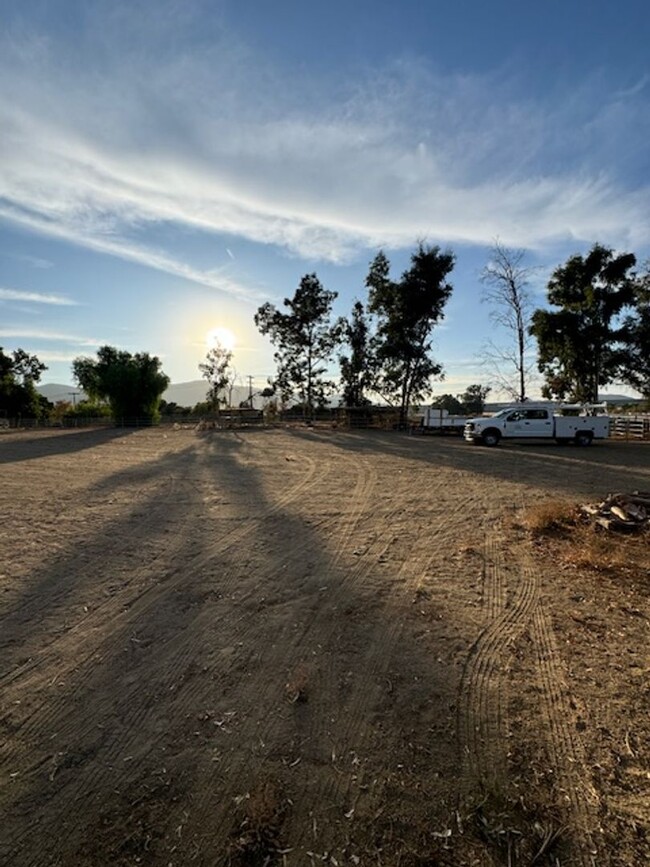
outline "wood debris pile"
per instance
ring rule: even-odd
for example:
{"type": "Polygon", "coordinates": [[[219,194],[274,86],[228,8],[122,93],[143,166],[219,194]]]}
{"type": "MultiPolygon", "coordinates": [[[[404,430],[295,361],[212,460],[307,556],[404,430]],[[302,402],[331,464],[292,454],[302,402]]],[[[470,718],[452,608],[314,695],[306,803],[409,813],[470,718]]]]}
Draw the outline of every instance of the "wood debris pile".
{"type": "Polygon", "coordinates": [[[630,494],[620,493],[609,494],[601,503],[580,505],[581,511],[585,514],[596,524],[608,530],[613,530],[623,532],[636,532],[650,527],[650,492],[642,491],[635,491],[630,494]]]}

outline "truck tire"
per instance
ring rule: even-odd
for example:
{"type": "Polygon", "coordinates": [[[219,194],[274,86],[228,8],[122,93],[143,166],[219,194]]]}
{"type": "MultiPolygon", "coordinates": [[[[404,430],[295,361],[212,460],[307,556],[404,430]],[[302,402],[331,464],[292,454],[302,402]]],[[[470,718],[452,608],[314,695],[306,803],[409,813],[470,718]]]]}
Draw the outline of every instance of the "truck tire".
{"type": "Polygon", "coordinates": [[[593,437],[593,433],[590,431],[578,431],[575,435],[574,439],[576,446],[588,446],[591,444],[593,437]]]}
{"type": "Polygon", "coordinates": [[[495,429],[487,429],[482,433],[481,438],[483,445],[490,447],[497,446],[501,438],[501,434],[499,430],[495,429]]]}

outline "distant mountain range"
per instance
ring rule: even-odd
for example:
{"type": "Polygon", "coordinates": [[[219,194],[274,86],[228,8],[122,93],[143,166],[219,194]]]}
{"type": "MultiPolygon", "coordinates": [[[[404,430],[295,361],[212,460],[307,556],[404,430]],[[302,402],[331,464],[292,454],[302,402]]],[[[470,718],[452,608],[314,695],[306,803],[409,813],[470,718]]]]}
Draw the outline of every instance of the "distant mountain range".
{"type": "MultiPolygon", "coordinates": [[[[171,384],[163,395],[163,399],[169,403],[173,402],[184,407],[191,407],[206,400],[207,386],[205,380],[195,380],[187,382],[171,384]]],[[[78,402],[87,396],[81,389],[68,385],[56,383],[50,383],[37,386],[38,392],[54,403],[61,401],[78,402]]],[[[240,402],[248,399],[249,393],[248,388],[243,386],[234,386],[232,394],[232,404],[237,407],[240,402]]],[[[261,408],[261,398],[254,398],[254,405],[261,408]]]]}

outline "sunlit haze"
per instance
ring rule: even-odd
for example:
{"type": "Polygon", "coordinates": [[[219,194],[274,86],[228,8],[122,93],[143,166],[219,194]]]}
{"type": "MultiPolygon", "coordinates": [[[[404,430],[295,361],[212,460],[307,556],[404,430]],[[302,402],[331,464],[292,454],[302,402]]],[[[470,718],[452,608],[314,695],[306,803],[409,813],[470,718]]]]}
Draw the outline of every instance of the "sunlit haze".
{"type": "Polygon", "coordinates": [[[208,350],[212,349],[216,347],[221,347],[229,351],[234,351],[236,344],[236,337],[230,329],[223,327],[215,327],[206,334],[206,346],[208,350]]]}

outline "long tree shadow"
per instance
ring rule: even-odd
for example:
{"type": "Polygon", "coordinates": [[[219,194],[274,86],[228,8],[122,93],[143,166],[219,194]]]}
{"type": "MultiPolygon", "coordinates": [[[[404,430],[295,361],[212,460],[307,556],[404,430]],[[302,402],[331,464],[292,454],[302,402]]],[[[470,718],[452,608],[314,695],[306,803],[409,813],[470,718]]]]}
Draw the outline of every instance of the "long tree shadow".
{"type": "MultiPolygon", "coordinates": [[[[302,840],[317,819],[326,840],[349,841],[349,827],[327,822],[330,815],[343,816],[355,796],[359,830],[376,815],[382,799],[390,801],[390,827],[431,853],[440,844],[429,832],[447,819],[440,786],[453,788],[456,768],[454,733],[446,727],[455,684],[443,666],[430,666],[438,635],[433,618],[426,641],[421,636],[422,617],[406,598],[401,610],[384,568],[373,562],[351,574],[350,560],[333,546],[338,525],[322,530],[323,516],[308,509],[307,487],[290,500],[291,487],[307,479],[301,460],[319,469],[322,455],[316,440],[287,464],[287,477],[272,494],[250,442],[273,447],[275,439],[217,435],[202,441],[202,450],[172,455],[145,468],[121,472],[99,486],[104,492],[154,473],[198,478],[166,503],[168,522],[182,528],[178,548],[167,557],[167,571],[120,611],[113,611],[109,630],[98,623],[78,640],[80,655],[73,668],[56,669],[68,660],[51,657],[46,681],[37,679],[38,667],[14,681],[11,694],[26,705],[12,705],[3,725],[17,740],[20,775],[8,797],[3,838],[7,863],[76,863],[167,863],[182,838],[184,863],[224,864],[231,833],[245,827],[247,813],[232,808],[235,797],[273,778],[292,815],[278,820],[277,840],[302,840]],[[398,778],[384,766],[388,753],[409,755],[409,777],[398,778]],[[219,497],[214,515],[207,513],[200,481],[211,483],[219,497]],[[292,701],[285,687],[291,676],[306,678],[301,701],[292,701]],[[413,739],[438,740],[436,755],[414,754],[413,739]],[[303,659],[305,672],[287,671],[303,659]],[[410,613],[399,630],[396,625],[404,610],[410,613]],[[27,694],[39,682],[41,692],[27,694]]],[[[80,605],[98,574],[70,550],[55,568],[47,564],[33,577],[30,608],[11,624],[15,643],[37,626],[36,598],[65,582],[56,605],[80,605]]],[[[161,538],[155,521],[137,523],[129,512],[89,538],[77,540],[108,575],[115,556],[114,539],[124,539],[126,558],[161,538]]],[[[342,498],[349,489],[349,478],[335,471],[313,475],[313,483],[342,498]]],[[[137,507],[161,515],[155,493],[137,507]]],[[[281,462],[282,440],[279,451],[263,456],[281,462]]],[[[374,835],[381,840],[381,822],[375,819],[374,835]]]]}
{"type": "Polygon", "coordinates": [[[15,436],[6,436],[0,437],[0,464],[34,460],[44,457],[65,454],[70,454],[106,443],[110,443],[116,439],[135,433],[135,429],[115,428],[95,428],[79,430],[53,430],[23,433],[19,438],[15,436]]]}
{"type": "Polygon", "coordinates": [[[393,432],[325,433],[295,428],[287,431],[295,438],[314,442],[325,441],[346,451],[371,456],[377,453],[423,464],[423,471],[444,467],[493,478],[496,483],[500,481],[545,489],[568,496],[603,496],[606,492],[619,490],[650,489],[650,444],[610,440],[598,442],[587,448],[558,445],[554,442],[510,442],[495,448],[475,446],[459,438],[442,436],[419,437],[393,432]]]}
{"type": "MultiPolygon", "coordinates": [[[[182,497],[169,497],[171,479],[188,477],[195,458],[194,449],[189,448],[164,458],[124,469],[88,487],[88,499],[100,503],[116,490],[153,483],[157,486],[154,493],[143,501],[131,502],[124,513],[103,523],[95,533],[86,538],[80,530],[60,547],[55,558],[45,558],[36,570],[24,578],[21,588],[12,594],[11,601],[3,606],[0,640],[0,679],[11,672],[17,660],[27,658],[31,648],[37,648],[43,641],[41,635],[47,633],[55,622],[84,621],[90,599],[100,595],[102,586],[119,587],[123,580],[121,575],[140,567],[146,566],[147,562],[129,547],[137,540],[144,545],[147,541],[163,540],[168,526],[173,524],[182,507],[182,497]]],[[[109,441],[101,437],[94,440],[94,445],[102,445],[109,441]]],[[[100,600],[104,604],[114,591],[110,590],[106,599],[100,600]]],[[[85,447],[92,447],[89,439],[85,447]]]]}

